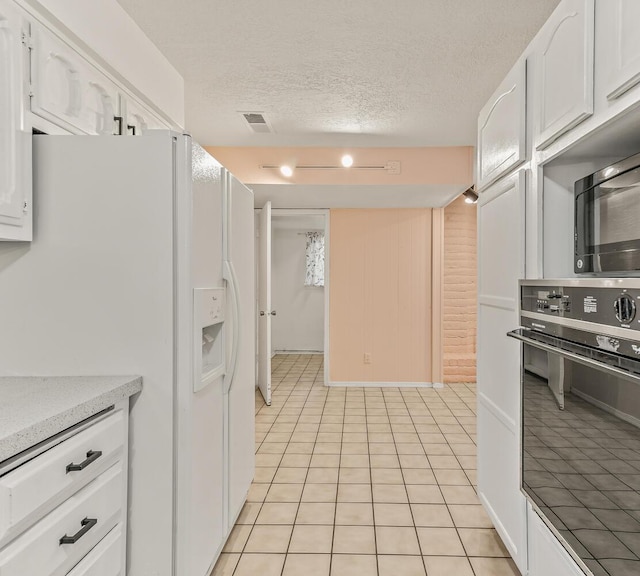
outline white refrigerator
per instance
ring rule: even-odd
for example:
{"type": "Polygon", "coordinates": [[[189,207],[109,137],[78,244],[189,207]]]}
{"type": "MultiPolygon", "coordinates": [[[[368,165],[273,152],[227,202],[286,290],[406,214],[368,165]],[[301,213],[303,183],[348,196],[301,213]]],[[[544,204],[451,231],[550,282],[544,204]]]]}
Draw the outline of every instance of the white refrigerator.
{"type": "Polygon", "coordinates": [[[39,375],[142,374],[144,391],[132,402],[130,428],[129,525],[127,563],[129,576],[207,576],[245,500],[254,473],[255,301],[253,194],[185,135],[166,131],[152,131],[138,138],[34,135],[34,242],[0,244],[0,375],[39,375]]]}

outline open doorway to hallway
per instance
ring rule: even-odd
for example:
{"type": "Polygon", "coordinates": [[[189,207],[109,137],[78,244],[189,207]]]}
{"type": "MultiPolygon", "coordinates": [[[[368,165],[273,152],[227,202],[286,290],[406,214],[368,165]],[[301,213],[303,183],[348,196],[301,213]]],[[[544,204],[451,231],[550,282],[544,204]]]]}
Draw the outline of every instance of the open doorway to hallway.
{"type": "Polygon", "coordinates": [[[275,387],[271,382],[269,364],[275,355],[289,355],[310,354],[318,356],[317,360],[322,362],[328,349],[327,340],[329,273],[329,235],[328,210],[271,210],[271,216],[267,218],[267,206],[258,213],[256,220],[259,227],[257,252],[260,256],[257,268],[257,292],[259,296],[257,304],[258,337],[257,354],[257,378],[259,390],[268,406],[271,402],[275,387]]]}

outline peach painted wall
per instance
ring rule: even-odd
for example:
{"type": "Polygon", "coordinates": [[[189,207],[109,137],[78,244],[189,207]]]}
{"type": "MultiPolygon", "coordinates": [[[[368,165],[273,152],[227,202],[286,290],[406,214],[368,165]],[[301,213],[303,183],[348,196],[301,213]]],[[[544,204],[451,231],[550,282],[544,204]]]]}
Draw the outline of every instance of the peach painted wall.
{"type": "Polygon", "coordinates": [[[432,209],[339,209],[330,212],[330,382],[431,382],[432,209]],[[365,354],[371,354],[371,364],[364,363],[365,354]]]}
{"type": "Polygon", "coordinates": [[[476,342],[477,308],[476,222],[477,214],[476,205],[468,205],[461,196],[444,209],[444,246],[443,305],[443,374],[444,382],[476,382],[476,342]]]}

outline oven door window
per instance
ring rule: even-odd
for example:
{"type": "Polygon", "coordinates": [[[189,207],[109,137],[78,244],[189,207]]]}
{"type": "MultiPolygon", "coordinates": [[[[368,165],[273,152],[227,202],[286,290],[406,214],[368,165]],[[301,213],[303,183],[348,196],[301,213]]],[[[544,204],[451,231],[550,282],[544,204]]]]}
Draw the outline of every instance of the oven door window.
{"type": "Polygon", "coordinates": [[[522,488],[539,513],[575,558],[595,575],[624,576],[640,573],[640,384],[620,379],[561,358],[552,352],[544,352],[524,343],[523,350],[523,426],[522,488]]]}

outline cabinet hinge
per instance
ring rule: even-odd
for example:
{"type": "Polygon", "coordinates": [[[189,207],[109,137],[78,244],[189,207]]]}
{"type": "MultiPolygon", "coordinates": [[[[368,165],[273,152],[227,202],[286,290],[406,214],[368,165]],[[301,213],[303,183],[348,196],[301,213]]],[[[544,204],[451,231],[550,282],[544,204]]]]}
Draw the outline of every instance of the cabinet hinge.
{"type": "Polygon", "coordinates": [[[29,209],[28,201],[25,200],[23,204],[23,213],[28,213],[29,209]]]}
{"type": "Polygon", "coordinates": [[[33,49],[33,44],[31,36],[29,32],[23,31],[22,32],[22,43],[28,50],[32,51],[33,49]]]}

